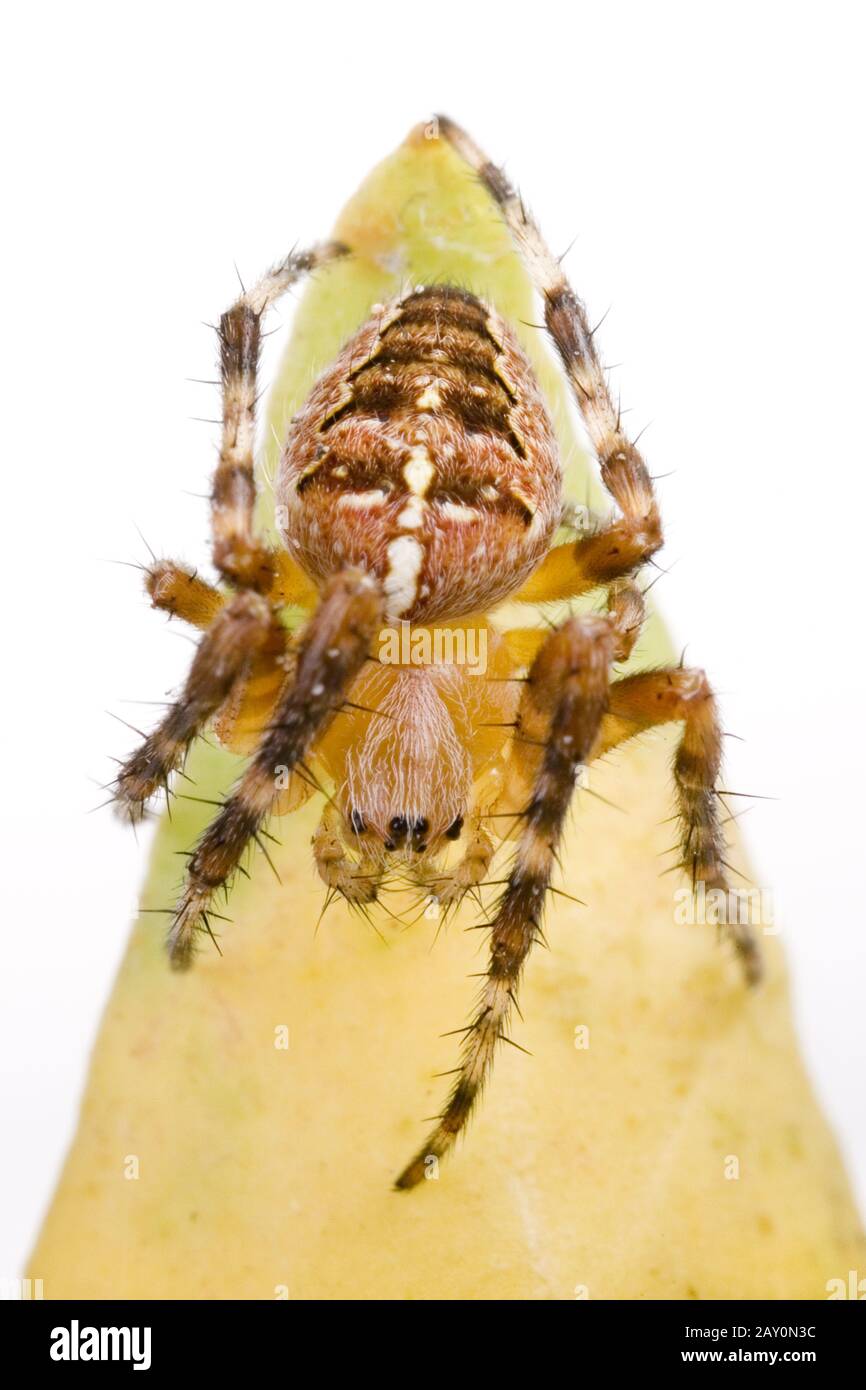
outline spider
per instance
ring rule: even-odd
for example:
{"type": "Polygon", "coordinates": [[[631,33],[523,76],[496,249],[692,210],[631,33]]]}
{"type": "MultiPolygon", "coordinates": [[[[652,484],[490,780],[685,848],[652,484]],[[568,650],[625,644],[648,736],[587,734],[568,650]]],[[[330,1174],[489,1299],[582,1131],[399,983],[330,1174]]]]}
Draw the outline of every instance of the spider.
{"type": "MultiPolygon", "coordinates": [[[[364,910],[390,874],[400,873],[445,911],[486,883],[497,840],[513,842],[513,859],[490,921],[490,960],[446,1105],[429,1137],[395,1182],[410,1189],[449,1151],[467,1122],[510,1022],[524,965],[536,941],[575,784],[583,767],[637,734],[673,720],[683,727],[673,767],[684,864],[694,883],[728,891],[718,804],[721,734],[716,701],[703,671],[676,667],[614,678],[613,668],[631,654],[644,620],[644,597],[635,576],[663,545],[658,504],[645,462],[620,425],[584,309],[526,208],[503,174],[456,123],[439,116],[436,127],[492,195],[544,305],[544,319],[616,510],[574,538],[556,544],[555,534],[570,515],[553,428],[534,373],[512,329],[491,306],[457,284],[417,286],[373,311],[320,378],[287,431],[276,481],[277,516],[283,547],[271,548],[256,535],[254,461],[258,363],[263,315],[300,277],[352,252],[336,242],[287,256],[220,317],[222,444],[212,490],[213,560],[221,590],[179,563],[155,561],[146,574],[153,605],[185,619],[203,632],[180,698],[119,772],[115,798],[133,821],[182,764],[190,743],[210,725],[225,744],[252,757],[191,854],[167,941],[171,963],[186,969],[223,893],[272,814],[294,810],[327,781],[333,789],[312,842],[315,865],[329,892],[364,910]],[[601,612],[571,615],[555,627],[498,630],[489,615],[507,600],[533,605],[574,598],[594,590],[604,595],[601,612]],[[382,640],[397,628],[412,638],[412,659],[383,660],[382,640]],[[485,675],[453,655],[469,637],[484,643],[485,675]],[[282,621],[287,604],[310,613],[299,634],[282,621]],[[415,658],[417,638],[430,639],[421,660],[415,658]]],[[[760,952],[749,926],[731,923],[726,929],[751,984],[761,977],[760,952]]]]}

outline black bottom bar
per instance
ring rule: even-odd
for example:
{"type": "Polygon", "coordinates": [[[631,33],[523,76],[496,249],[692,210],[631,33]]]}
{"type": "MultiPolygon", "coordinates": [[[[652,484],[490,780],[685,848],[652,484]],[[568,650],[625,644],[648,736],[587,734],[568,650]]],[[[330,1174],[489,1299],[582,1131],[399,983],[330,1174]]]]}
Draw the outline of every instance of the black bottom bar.
{"type": "MultiPolygon", "coordinates": [[[[221,1373],[263,1370],[263,1358],[272,1358],[289,1376],[313,1354],[323,1367],[332,1361],[334,1352],[344,1347],[356,1368],[363,1362],[379,1364],[385,1344],[376,1344],[376,1329],[366,1321],[362,1340],[345,1341],[345,1323],[337,1322],[325,1302],[326,1326],[344,1335],[310,1342],[310,1304],[187,1302],[18,1302],[2,1304],[5,1359],[27,1371],[34,1367],[62,1377],[83,1372],[92,1377],[102,1366],[117,1372],[212,1371],[221,1373]]],[[[575,1302],[556,1325],[567,1337],[566,1349],[576,1373],[598,1361],[610,1369],[756,1365],[807,1365],[823,1372],[856,1364],[866,1328],[859,1311],[844,1300],[820,1302],[575,1302]]],[[[431,1352],[443,1326],[438,1316],[425,1330],[413,1325],[415,1336],[428,1337],[431,1352]]],[[[539,1354],[527,1339],[520,1349],[533,1359],[539,1354]]],[[[415,1340],[415,1358],[428,1342],[415,1340]]],[[[544,1360],[551,1354],[545,1342],[544,1360]]],[[[388,1331],[395,1330],[391,1314],[388,1331]]]]}

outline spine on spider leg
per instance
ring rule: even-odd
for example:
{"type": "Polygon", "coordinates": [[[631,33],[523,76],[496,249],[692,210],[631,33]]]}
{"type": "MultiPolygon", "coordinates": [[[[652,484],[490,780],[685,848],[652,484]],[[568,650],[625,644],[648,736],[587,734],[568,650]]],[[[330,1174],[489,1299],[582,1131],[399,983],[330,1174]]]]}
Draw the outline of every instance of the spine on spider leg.
{"type": "Polygon", "coordinates": [[[607,605],[615,640],[613,659],[618,663],[627,661],[631,654],[643,628],[646,618],[646,604],[643,592],[633,580],[620,578],[611,585],[608,594],[607,605]]]}
{"type": "Polygon", "coordinates": [[[427,1174],[429,1161],[444,1156],[466,1124],[489,1072],[498,1043],[507,1039],[506,1031],[526,958],[540,934],[542,913],[579,768],[589,755],[607,706],[609,671],[614,652],[615,636],[610,622],[597,618],[573,619],[551,635],[535,659],[528,678],[527,696],[538,711],[550,711],[545,749],[531,799],[523,815],[524,823],[512,868],[491,927],[490,962],[475,1015],[466,1032],[457,1078],[441,1118],[424,1146],[396,1180],[397,1188],[413,1188],[427,1174]]]}
{"type": "MultiPolygon", "coordinates": [[[[727,847],[719,814],[718,782],[722,755],[722,731],[715,697],[703,670],[678,667],[636,673],[613,683],[609,717],[593,756],[600,756],[642,732],[674,722],[683,726],[673,765],[679,823],[681,830],[679,864],[671,867],[688,871],[693,888],[703,883],[705,889],[731,893],[725,858],[727,847]]],[[[749,924],[738,922],[739,913],[728,914],[724,929],[738,952],[747,981],[754,985],[762,977],[762,958],[758,942],[749,924]]],[[[628,626],[629,595],[620,593],[612,604],[611,616],[619,627],[628,626]]]]}
{"type": "Polygon", "coordinates": [[[348,687],[364,663],[382,618],[382,599],[378,584],[363,572],[354,570],[337,575],[324,590],[319,607],[308,625],[299,650],[295,679],[284,695],[250,767],[199,842],[188,866],[187,877],[169,936],[169,955],[176,969],[191,965],[196,931],[203,927],[209,931],[208,912],[215,893],[227,885],[251,840],[256,837],[277,796],[276,776],[278,769],[291,772],[303,758],[313,740],[333,718],[348,687]]]}
{"type": "Polygon", "coordinates": [[[689,869],[694,884],[703,880],[708,886],[724,879],[723,857],[724,845],[714,788],[720,772],[722,750],[721,733],[716,703],[703,672],[683,671],[676,673],[675,685],[680,687],[677,693],[684,702],[685,715],[683,735],[674,760],[674,773],[683,831],[682,846],[684,866],[689,869]]]}
{"type": "Polygon", "coordinates": [[[660,519],[651,479],[643,457],[635,444],[628,440],[622,429],[619,411],[612,400],[584,305],[556,265],[545,258],[546,272],[542,286],[546,325],[572,384],[598,457],[605,486],[627,517],[644,516],[660,528],[660,519]]]}
{"type": "Polygon", "coordinates": [[[586,583],[605,583],[632,570],[651,557],[662,545],[661,521],[650,475],[640,452],[622,430],[619,409],[613,402],[585,307],[568,282],[557,259],[552,254],[535,220],[501,168],[495,165],[468,134],[446,116],[436,117],[441,133],[478,176],[498,207],[513,239],[530,270],[535,287],[543,300],[546,327],[559,355],[600,464],[602,480],[622,512],[622,517],[601,528],[597,535],[584,540],[579,549],[586,583]]]}
{"type": "Polygon", "coordinates": [[[213,482],[212,497],[215,565],[224,576],[245,587],[267,590],[273,577],[253,530],[253,517],[255,501],[254,458],[257,372],[261,343],[261,311],[242,299],[221,316],[218,330],[223,401],[223,430],[219,459],[213,482]]]}
{"type": "MultiPolygon", "coordinates": [[[[683,735],[674,760],[674,770],[682,827],[682,864],[690,873],[693,887],[702,882],[708,890],[718,889],[727,896],[730,890],[725,861],[726,843],[719,815],[717,786],[722,763],[722,730],[715,698],[703,670],[682,670],[672,674],[684,714],[683,735]]],[[[748,983],[757,985],[763,974],[761,953],[751,928],[734,920],[727,923],[726,930],[739,954],[748,983]]]]}
{"type": "Polygon", "coordinates": [[[634,570],[652,557],[663,545],[662,523],[652,481],[641,453],[622,431],[619,408],[614,406],[584,306],[543,245],[539,259],[543,269],[539,284],[544,300],[546,326],[559,353],[599,461],[602,481],[623,514],[577,544],[586,580],[603,583],[634,570]]]}
{"type": "Polygon", "coordinates": [[[237,595],[218,613],[200,641],[181,695],[166,717],[122,767],[115,786],[115,799],[120,810],[132,821],[140,819],[147,802],[181,764],[189,745],[227,697],[246,665],[265,645],[274,621],[270,606],[261,596],[251,592],[237,595]]]}
{"type": "Polygon", "coordinates": [[[215,565],[224,578],[241,587],[268,592],[274,580],[274,557],[256,538],[253,519],[256,500],[254,452],[255,444],[258,367],[262,339],[261,322],[265,311],[302,276],[348,253],[348,248],[337,242],[328,242],[303,252],[292,253],[270,270],[220,318],[218,330],[223,401],[223,428],[219,460],[213,483],[212,499],[215,565]]]}
{"type": "Polygon", "coordinates": [[[201,630],[207,629],[227,603],[226,597],[215,588],[200,577],[196,571],[171,561],[161,560],[155,562],[145,570],[145,587],[154,607],[182,620],[201,630]]]}

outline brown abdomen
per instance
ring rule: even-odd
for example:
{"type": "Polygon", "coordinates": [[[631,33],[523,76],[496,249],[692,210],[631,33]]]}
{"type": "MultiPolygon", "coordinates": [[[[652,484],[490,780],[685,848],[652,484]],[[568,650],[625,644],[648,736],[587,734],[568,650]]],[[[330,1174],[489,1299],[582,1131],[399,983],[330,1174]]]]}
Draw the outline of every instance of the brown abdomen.
{"type": "Polygon", "coordinates": [[[360,565],[377,574],[385,586],[390,618],[428,621],[484,611],[516,590],[544,554],[559,518],[560,470],[553,430],[531,368],[508,325],[470,293],[449,286],[422,288],[376,311],[317,383],[290,431],[277,480],[281,527],[287,548],[318,583],[347,564],[360,565]]]}

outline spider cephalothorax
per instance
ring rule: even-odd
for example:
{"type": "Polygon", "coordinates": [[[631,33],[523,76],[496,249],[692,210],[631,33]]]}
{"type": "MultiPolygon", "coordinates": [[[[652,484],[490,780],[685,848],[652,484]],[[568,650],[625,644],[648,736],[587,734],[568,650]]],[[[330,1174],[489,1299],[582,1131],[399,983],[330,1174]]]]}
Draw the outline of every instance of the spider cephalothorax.
{"type": "MultiPolygon", "coordinates": [[[[221,317],[223,442],[213,490],[214,564],[226,587],[219,591],[180,565],[156,562],[147,575],[153,602],[204,631],[182,694],[165,719],[120,771],[116,798],[132,818],[180,765],[192,740],[209,726],[228,747],[252,755],[248,767],[192,853],[168,939],[172,963],[188,967],[214,905],[272,814],[286,814],[325,786],[327,803],[313,841],[314,863],[332,894],[369,904],[394,865],[438,904],[451,905],[486,881],[498,834],[517,843],[491,923],[490,964],[446,1108],[427,1142],[397,1181],[413,1187],[462,1130],[508,1025],[525,959],[537,937],[567,811],[581,767],[643,730],[674,720],[684,727],[674,766],[685,864],[695,883],[727,888],[717,801],[721,736],[714,698],[702,672],[677,668],[612,679],[612,668],[630,655],[644,619],[643,598],[633,576],[661,545],[661,525],[651,479],[639,451],[622,432],[582,305],[505,177],[454,123],[440,117],[436,127],[488,188],[532,273],[545,318],[617,511],[574,539],[553,543],[569,512],[554,434],[537,382],[510,326],[487,304],[458,285],[422,286],[378,306],[321,377],[288,430],[276,484],[277,519],[284,548],[272,551],[253,528],[255,408],[262,315],[300,275],[352,252],[336,242],[286,258],[221,317]],[[501,628],[489,614],[506,600],[537,604],[593,591],[607,596],[603,612],[570,617],[555,629],[501,628]],[[299,636],[281,620],[287,604],[312,611],[299,636]]],[[[747,926],[727,927],[751,982],[760,975],[758,948],[747,926]]]]}

